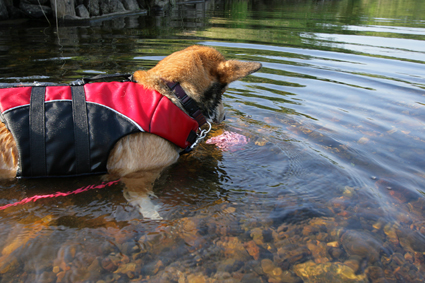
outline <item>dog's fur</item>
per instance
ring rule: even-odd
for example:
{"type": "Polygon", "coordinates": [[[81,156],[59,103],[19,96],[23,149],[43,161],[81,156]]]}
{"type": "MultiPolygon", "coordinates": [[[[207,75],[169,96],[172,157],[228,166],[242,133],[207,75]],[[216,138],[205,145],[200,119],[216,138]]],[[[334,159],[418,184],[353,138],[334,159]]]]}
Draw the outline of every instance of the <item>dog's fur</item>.
{"type": "MultiPolygon", "coordinates": [[[[150,89],[154,89],[171,100],[175,104],[183,109],[178,99],[165,84],[164,80],[171,82],[179,82],[186,94],[196,101],[208,121],[221,122],[224,118],[224,111],[222,101],[222,96],[229,83],[242,78],[260,69],[262,64],[254,62],[244,62],[233,60],[225,60],[224,56],[213,48],[202,46],[192,46],[174,53],[160,61],[156,66],[148,71],[136,71],[133,77],[139,83],[150,89]]],[[[156,219],[161,218],[147,195],[152,192],[153,183],[159,176],[162,170],[176,162],[179,156],[174,144],[158,136],[147,133],[135,133],[127,136],[118,141],[109,155],[107,166],[109,178],[121,178],[126,188],[124,194],[127,200],[132,204],[138,206],[144,217],[156,219]]],[[[12,135],[6,128],[4,124],[0,122],[0,178],[12,178],[16,176],[18,161],[18,151],[12,135]]]]}

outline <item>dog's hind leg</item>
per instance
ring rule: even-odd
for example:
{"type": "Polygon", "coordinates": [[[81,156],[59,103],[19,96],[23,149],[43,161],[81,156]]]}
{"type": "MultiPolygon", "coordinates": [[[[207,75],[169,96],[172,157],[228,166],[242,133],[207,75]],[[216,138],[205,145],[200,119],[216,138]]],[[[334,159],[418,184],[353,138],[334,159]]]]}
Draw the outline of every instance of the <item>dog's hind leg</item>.
{"type": "Polygon", "coordinates": [[[144,218],[148,218],[153,220],[157,220],[162,219],[158,211],[158,207],[154,205],[151,199],[153,192],[152,190],[154,181],[158,178],[162,170],[153,170],[137,172],[131,174],[125,177],[122,177],[121,180],[125,185],[124,192],[124,196],[129,203],[131,205],[137,208],[143,216],[144,218]]]}
{"type": "Polygon", "coordinates": [[[108,171],[111,176],[120,178],[125,185],[124,194],[129,203],[138,207],[144,217],[154,219],[160,219],[159,213],[149,197],[152,193],[153,184],[163,170],[177,161],[179,155],[176,150],[176,146],[169,142],[155,135],[147,133],[137,133],[125,137],[118,141],[111,153],[108,160],[108,171]]]}

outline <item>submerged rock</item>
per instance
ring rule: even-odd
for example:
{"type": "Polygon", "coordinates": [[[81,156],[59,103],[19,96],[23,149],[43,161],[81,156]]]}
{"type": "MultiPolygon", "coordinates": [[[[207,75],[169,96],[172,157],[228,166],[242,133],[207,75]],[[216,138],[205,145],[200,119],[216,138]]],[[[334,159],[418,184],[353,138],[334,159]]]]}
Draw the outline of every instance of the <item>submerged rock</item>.
{"type": "Polygon", "coordinates": [[[352,283],[361,282],[368,282],[364,274],[356,275],[353,270],[349,267],[341,263],[333,263],[329,262],[321,264],[316,264],[311,261],[304,263],[294,266],[294,270],[297,275],[302,278],[305,283],[309,283],[338,282],[348,282],[352,283]]]}
{"type": "Polygon", "coordinates": [[[378,240],[374,238],[370,235],[368,233],[354,230],[347,230],[341,237],[341,241],[344,248],[346,252],[350,255],[356,255],[369,260],[373,262],[379,259],[379,255],[381,250],[383,246],[378,240]]]}
{"type": "Polygon", "coordinates": [[[396,230],[396,233],[399,239],[400,243],[401,246],[408,251],[415,252],[425,252],[425,236],[421,233],[419,231],[415,231],[408,229],[402,228],[396,230]]]}

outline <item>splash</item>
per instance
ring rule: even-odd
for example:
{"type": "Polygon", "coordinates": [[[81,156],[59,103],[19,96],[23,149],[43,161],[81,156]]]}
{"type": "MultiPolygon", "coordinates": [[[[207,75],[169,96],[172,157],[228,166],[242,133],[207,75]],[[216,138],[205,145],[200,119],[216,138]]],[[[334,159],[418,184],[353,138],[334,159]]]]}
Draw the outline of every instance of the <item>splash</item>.
{"type": "Polygon", "coordinates": [[[249,142],[249,138],[243,135],[234,132],[224,131],[223,134],[211,138],[206,141],[207,144],[214,144],[218,147],[224,151],[231,150],[229,151],[234,151],[245,145],[249,142]]]}
{"type": "Polygon", "coordinates": [[[67,192],[57,192],[53,194],[37,195],[30,197],[25,198],[18,202],[12,203],[2,206],[0,206],[0,210],[3,210],[7,208],[19,205],[22,205],[30,202],[34,202],[38,200],[48,198],[63,197],[76,194],[82,193],[90,190],[97,189],[102,189],[116,184],[121,180],[116,180],[108,182],[104,182],[98,185],[89,185],[85,187],[80,188],[76,190],[67,192]]]}

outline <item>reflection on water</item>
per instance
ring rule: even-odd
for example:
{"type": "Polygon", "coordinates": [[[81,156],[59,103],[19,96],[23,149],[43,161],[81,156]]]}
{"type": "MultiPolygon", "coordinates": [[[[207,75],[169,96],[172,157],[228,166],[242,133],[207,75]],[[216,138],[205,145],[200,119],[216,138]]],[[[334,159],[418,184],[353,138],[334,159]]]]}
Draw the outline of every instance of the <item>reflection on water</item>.
{"type": "MultiPolygon", "coordinates": [[[[213,145],[203,143],[191,154],[183,157],[157,181],[154,191],[158,198],[154,199],[164,220],[148,221],[126,202],[119,184],[70,196],[40,200],[0,211],[0,281],[6,282],[423,282],[425,265],[424,126],[425,85],[424,8],[420,0],[343,1],[256,1],[210,2],[177,6],[159,16],[122,18],[86,26],[61,27],[58,31],[41,23],[12,27],[0,26],[0,83],[42,81],[66,83],[82,77],[103,73],[123,73],[154,66],[164,56],[192,44],[213,45],[228,58],[263,62],[262,70],[231,86],[224,96],[227,113],[225,124],[214,127],[212,135],[219,135],[224,129],[246,135],[251,141],[239,151],[222,151],[213,145]]],[[[70,191],[92,184],[101,184],[100,176],[77,179],[32,180],[5,180],[0,182],[0,206],[36,195],[70,191]]]]}

